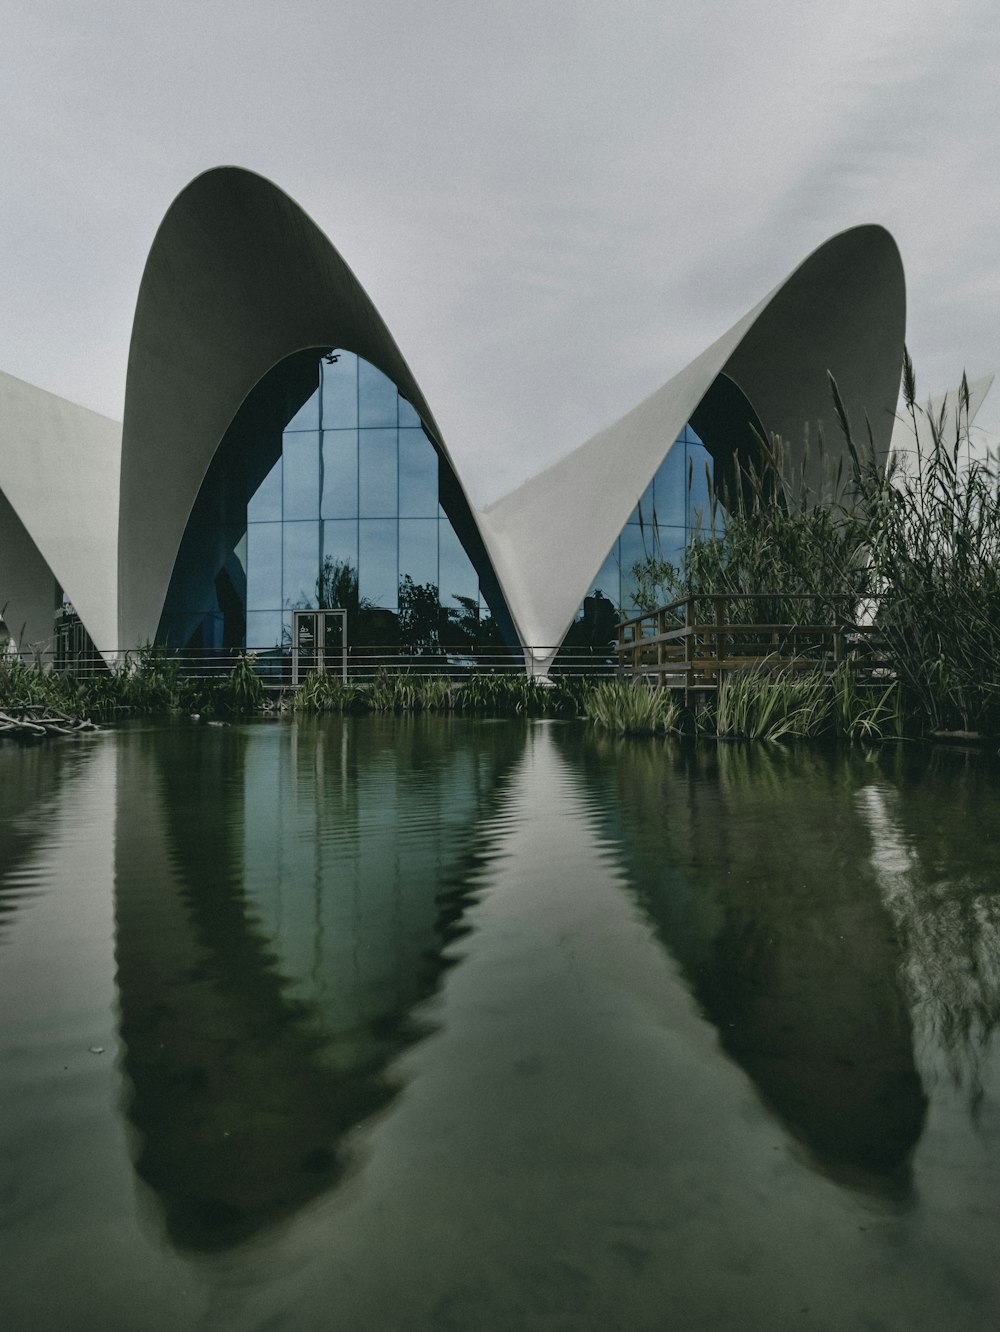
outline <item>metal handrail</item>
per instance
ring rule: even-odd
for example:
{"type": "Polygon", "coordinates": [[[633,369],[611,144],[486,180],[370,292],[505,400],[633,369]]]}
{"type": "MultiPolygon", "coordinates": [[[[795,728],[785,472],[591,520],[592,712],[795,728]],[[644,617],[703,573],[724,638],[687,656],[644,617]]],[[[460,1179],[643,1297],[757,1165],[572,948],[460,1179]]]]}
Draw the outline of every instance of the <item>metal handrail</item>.
{"type": "MultiPolygon", "coordinates": [[[[462,680],[474,673],[535,673],[535,660],[554,658],[551,675],[613,675],[617,666],[614,645],[592,649],[532,645],[526,648],[495,646],[481,649],[457,645],[420,649],[394,648],[385,644],[349,644],[346,661],[347,679],[356,682],[371,680],[380,672],[404,672],[462,680]]],[[[136,671],[144,660],[176,671],[180,676],[224,677],[230,673],[240,658],[246,657],[266,688],[281,689],[292,688],[292,656],[290,647],[258,650],[228,649],[192,653],[157,647],[141,649],[112,649],[59,664],[39,656],[37,651],[8,651],[6,659],[83,679],[111,670],[136,671]]],[[[299,651],[299,679],[311,669],[307,653],[299,651]]],[[[340,649],[329,669],[341,675],[340,649]]]]}

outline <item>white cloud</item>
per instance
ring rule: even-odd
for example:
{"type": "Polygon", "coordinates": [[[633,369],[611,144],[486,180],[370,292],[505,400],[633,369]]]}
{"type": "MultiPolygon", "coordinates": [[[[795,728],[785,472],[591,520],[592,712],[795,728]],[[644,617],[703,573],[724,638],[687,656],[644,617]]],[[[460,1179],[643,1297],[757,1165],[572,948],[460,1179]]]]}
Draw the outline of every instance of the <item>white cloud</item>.
{"type": "Polygon", "coordinates": [[[8,7],[0,66],[0,165],[7,186],[0,212],[4,296],[0,367],[109,414],[120,414],[132,310],[145,256],[162,213],[191,176],[230,161],[265,173],[307,208],[367,286],[419,377],[456,455],[482,454],[481,496],[489,497],[619,414],[704,346],[834,231],[858,221],[882,221],[898,237],[910,281],[910,345],[927,388],[1000,365],[1000,271],[995,255],[998,45],[990,9],[976,2],[851,1],[835,6],[705,0],[699,5],[624,0],[508,0],[486,6],[451,0],[389,0],[319,5],[311,0],[76,4],[26,0],[8,7]]]}

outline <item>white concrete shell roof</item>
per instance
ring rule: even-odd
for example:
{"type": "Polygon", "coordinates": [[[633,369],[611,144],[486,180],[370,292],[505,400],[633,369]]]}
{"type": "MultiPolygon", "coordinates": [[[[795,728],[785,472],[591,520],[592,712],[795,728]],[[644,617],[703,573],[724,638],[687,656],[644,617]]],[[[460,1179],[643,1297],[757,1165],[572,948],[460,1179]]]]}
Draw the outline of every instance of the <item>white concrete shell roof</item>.
{"type": "Polygon", "coordinates": [[[894,425],[891,442],[891,452],[901,456],[902,466],[912,466],[918,457],[929,458],[933,449],[934,427],[940,427],[941,437],[950,447],[957,439],[974,457],[977,451],[976,446],[969,433],[979,411],[994,382],[994,376],[990,374],[966,383],[968,398],[964,402],[961,386],[927,400],[925,405],[916,407],[915,422],[905,410],[898,413],[894,425]]]}
{"type": "Polygon", "coordinates": [[[112,646],[117,640],[117,519],[121,424],[0,372],[0,612],[22,651],[36,645],[45,651],[52,645],[54,606],[53,577],[59,582],[96,643],[112,646]]]}
{"type": "MultiPolygon", "coordinates": [[[[291,199],[266,179],[237,167],[205,172],[180,193],[157,232],[141,282],[129,355],[123,427],[6,378],[0,379],[0,489],[33,543],[67,592],[99,647],[129,648],[154,637],[181,539],[196,496],[219,444],[246,396],[275,365],[298,350],[339,347],[356,353],[382,370],[414,406],[462,485],[461,477],[409,367],[378,312],[330,241],[291,199]]],[[[544,670],[621,528],[677,435],[721,374],[737,384],[765,429],[795,445],[807,427],[832,417],[827,372],[834,373],[853,419],[869,416],[879,450],[888,450],[898,392],[904,335],[905,299],[901,261],[892,238],[878,226],[860,226],[835,237],[820,248],[714,344],[627,415],[482,512],[471,510],[523,644],[538,648],[534,666],[544,670]]],[[[0,547],[0,607],[11,579],[0,547]]]]}
{"type": "MultiPolygon", "coordinates": [[[[627,415],[494,504],[480,516],[484,535],[524,644],[541,645],[537,665],[544,667],[564,634],[591,581],[669,447],[718,376],[724,374],[740,388],[767,432],[778,435],[794,449],[833,416],[828,372],[834,373],[852,421],[863,431],[866,412],[879,453],[888,452],[900,382],[905,326],[905,288],[901,260],[891,235],[879,226],[861,226],[835,236],[806,259],[790,276],[701,355],[627,415]]],[[[835,427],[826,431],[827,444],[843,447],[835,427]]]]}
{"type": "Polygon", "coordinates": [[[412,404],[444,452],[432,414],[381,317],[338,252],[295,202],[264,178],[237,168],[219,168],[199,176],[175,200],[157,232],[141,282],[129,355],[122,446],[119,566],[119,642],[124,645],[153,640],[181,537],[210,461],[243,400],[274,365],[297,351],[321,347],[351,350],[383,371],[412,404]]]}

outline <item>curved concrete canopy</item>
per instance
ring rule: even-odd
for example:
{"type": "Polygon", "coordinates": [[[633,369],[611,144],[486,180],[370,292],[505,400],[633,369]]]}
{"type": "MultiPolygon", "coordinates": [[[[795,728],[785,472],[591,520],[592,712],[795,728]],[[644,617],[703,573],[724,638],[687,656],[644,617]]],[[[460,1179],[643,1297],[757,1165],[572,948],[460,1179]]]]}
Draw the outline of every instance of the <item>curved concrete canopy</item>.
{"type": "MultiPolygon", "coordinates": [[[[790,276],[694,361],[624,417],[483,511],[480,518],[484,539],[524,644],[536,645],[535,669],[546,669],[598,569],[672,443],[718,375],[726,374],[742,391],[769,433],[779,434],[794,449],[801,446],[805,431],[833,418],[827,371],[835,374],[850,417],[861,435],[867,412],[879,454],[888,452],[901,375],[905,319],[905,288],[901,259],[891,235],[879,226],[863,226],[841,233],[816,250],[790,276]]],[[[828,444],[839,446],[838,432],[826,430],[828,444]]]]}
{"type": "MultiPolygon", "coordinates": [[[[455,469],[426,401],[378,312],[328,239],[286,194],[254,173],[226,166],[200,175],[173,203],[156,235],[140,287],[129,358],[124,427],[5,376],[0,377],[0,411],[4,444],[0,472],[8,565],[15,556],[38,601],[40,559],[63,585],[96,643],[108,650],[153,639],[184,527],[210,462],[239,407],[267,372],[295,351],[340,346],[382,369],[416,409],[454,473],[455,469]]],[[[879,451],[888,450],[899,383],[905,312],[902,266],[893,240],[880,226],[848,230],[820,247],[781,284],[692,363],[620,420],[482,512],[469,505],[523,644],[538,646],[534,665],[545,670],[604,558],[673,441],[720,375],[734,382],[765,427],[797,446],[805,428],[831,417],[827,370],[834,372],[856,425],[867,410],[879,451]]]]}
{"type": "Polygon", "coordinates": [[[52,646],[55,579],[61,585],[94,642],[107,648],[116,643],[118,474],[122,426],[113,421],[6,374],[0,373],[0,611],[6,605],[5,621],[22,649],[35,645],[52,646]]]}
{"type": "Polygon", "coordinates": [[[242,169],[224,166],[199,176],[176,198],[156,234],[141,282],[129,355],[122,448],[119,556],[119,644],[128,645],[154,638],[181,536],[211,459],[242,402],[269,370],[292,353],[309,348],[342,348],[356,353],[385,373],[415,408],[447,459],[437,427],[417,383],[379,314],[338,252],[299,206],[268,180],[242,169]]]}
{"type": "Polygon", "coordinates": [[[994,381],[994,375],[990,374],[967,382],[968,398],[964,404],[960,386],[929,399],[925,406],[917,408],[915,414],[916,432],[913,419],[904,411],[898,414],[894,423],[890,452],[901,456],[903,466],[914,465],[918,456],[929,457],[933,449],[934,427],[940,426],[942,440],[951,447],[958,439],[972,457],[978,452],[968,433],[994,381]]]}
{"type": "MultiPolygon", "coordinates": [[[[311,347],[341,346],[381,368],[417,410],[454,469],[429,407],[385,324],[336,250],[299,207],[273,184],[247,171],[227,166],[203,174],[179,195],[157,233],[141,284],[129,360],[122,458],[119,563],[119,643],[153,638],[181,536],[209,463],[239,406],[262,377],[288,354],[311,347]]],[[[859,421],[867,409],[880,451],[887,450],[900,377],[905,311],[903,272],[896,245],[882,228],[867,225],[832,238],[694,362],[626,416],[484,511],[472,510],[523,644],[542,645],[538,666],[547,666],[597,570],[674,439],[720,373],[739,385],[767,429],[797,444],[805,428],[831,416],[827,369],[836,375],[849,410],[859,421]]]]}

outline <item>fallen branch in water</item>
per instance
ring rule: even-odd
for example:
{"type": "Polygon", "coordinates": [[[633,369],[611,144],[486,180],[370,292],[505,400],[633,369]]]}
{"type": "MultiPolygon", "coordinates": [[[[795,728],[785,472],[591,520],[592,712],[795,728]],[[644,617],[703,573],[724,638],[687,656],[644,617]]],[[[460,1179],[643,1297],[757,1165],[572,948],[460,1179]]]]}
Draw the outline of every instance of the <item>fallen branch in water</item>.
{"type": "Polygon", "coordinates": [[[44,705],[23,705],[16,710],[16,715],[0,710],[0,737],[6,736],[23,741],[39,740],[51,735],[72,735],[98,730],[97,726],[89,719],[75,718],[44,705]]]}

